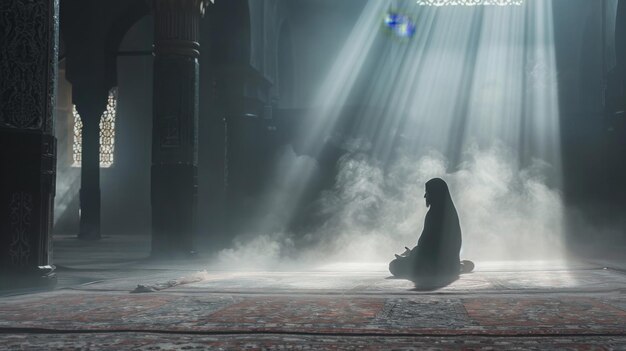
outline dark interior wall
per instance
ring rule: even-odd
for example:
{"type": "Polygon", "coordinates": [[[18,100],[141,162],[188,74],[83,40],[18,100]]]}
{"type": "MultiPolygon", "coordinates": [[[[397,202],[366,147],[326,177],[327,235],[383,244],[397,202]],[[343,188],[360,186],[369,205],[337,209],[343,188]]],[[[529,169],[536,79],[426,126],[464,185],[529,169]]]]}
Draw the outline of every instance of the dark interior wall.
{"type": "MultiPolygon", "coordinates": [[[[599,176],[606,174],[606,166],[602,158],[604,135],[602,111],[603,78],[602,35],[602,1],[574,0],[553,0],[556,50],[557,58],[564,158],[566,175],[566,195],[569,201],[587,212],[589,203],[602,204],[604,199],[594,187],[599,176]]],[[[102,212],[103,234],[150,233],[150,200],[149,187],[151,157],[150,150],[152,115],[152,56],[123,56],[118,58],[118,111],[116,125],[115,165],[109,169],[102,169],[102,212]]],[[[293,94],[290,107],[297,109],[308,108],[316,92],[359,16],[365,2],[361,0],[284,0],[286,20],[289,24],[293,57],[293,94]]],[[[199,212],[204,235],[210,235],[211,217],[220,217],[216,202],[222,201],[223,170],[222,159],[224,137],[222,120],[227,112],[222,106],[211,105],[215,98],[211,68],[202,60],[200,97],[201,103],[200,122],[199,212]]],[[[133,26],[124,38],[119,50],[151,50],[152,38],[152,16],[146,16],[133,26]]],[[[228,46],[229,38],[237,37],[237,30],[216,33],[213,43],[203,39],[203,56],[212,58],[208,63],[232,63],[230,59],[219,62],[219,54],[225,46],[234,48],[230,55],[245,54],[250,48],[238,41],[232,46],[228,46]]],[[[78,204],[75,200],[67,215],[57,221],[56,233],[75,234],[78,226],[78,204]]],[[[280,55],[281,22],[270,26],[271,10],[263,10],[263,28],[273,28],[271,32],[253,37],[263,41],[274,35],[274,50],[280,55]]],[[[272,58],[270,53],[261,53],[254,59],[265,67],[272,58]]],[[[283,57],[274,57],[276,66],[282,66],[283,57]]],[[[59,155],[59,160],[72,158],[59,155]]],[[[251,47],[258,47],[263,44],[257,43],[251,47]]]]}
{"type": "Polygon", "coordinates": [[[294,108],[295,82],[295,72],[293,52],[293,40],[291,34],[291,27],[289,23],[284,21],[280,28],[277,41],[277,59],[276,80],[274,88],[276,93],[279,97],[277,104],[279,108],[294,108]]]}
{"type": "MultiPolygon", "coordinates": [[[[152,55],[119,56],[117,64],[118,100],[115,131],[115,157],[113,166],[109,168],[101,168],[102,233],[106,235],[117,234],[149,234],[150,216],[150,185],[152,106],[152,55]]],[[[61,176],[57,178],[57,200],[63,200],[62,210],[57,203],[57,211],[62,211],[56,219],[54,234],[76,234],[78,230],[79,211],[78,192],[80,186],[79,168],[72,167],[73,117],[67,105],[71,106],[67,96],[71,94],[71,85],[66,82],[61,88],[65,93],[59,94],[60,106],[64,106],[62,111],[57,112],[57,134],[60,146],[57,168],[61,176]],[[66,187],[65,183],[74,179],[78,182],[66,187]]],[[[151,51],[152,39],[152,16],[145,16],[130,29],[119,47],[119,51],[151,51]]]]}
{"type": "MultiPolygon", "coordinates": [[[[153,57],[149,55],[118,56],[118,106],[116,122],[115,163],[112,167],[102,170],[101,186],[102,192],[102,230],[104,234],[148,234],[150,226],[150,181],[152,122],[152,69],[153,57]]],[[[119,49],[121,51],[138,51],[151,52],[153,17],[147,16],[134,25],[126,35],[119,49]]]]}
{"type": "Polygon", "coordinates": [[[590,171],[597,173],[600,169],[600,164],[595,159],[599,153],[599,137],[601,133],[602,109],[600,97],[602,93],[601,81],[602,77],[601,44],[601,1],[593,2],[581,0],[565,1],[557,0],[553,2],[555,30],[555,40],[558,72],[561,124],[565,195],[570,205],[579,205],[584,199],[589,200],[589,193],[585,194],[590,171]],[[594,41],[588,44],[585,39],[594,41]]]}
{"type": "Polygon", "coordinates": [[[626,5],[626,0],[619,0],[611,9],[611,18],[615,13],[615,22],[611,24],[609,28],[615,28],[615,35],[608,38],[610,45],[613,49],[608,55],[615,55],[615,66],[609,65],[609,73],[607,79],[605,101],[607,113],[605,117],[606,138],[608,165],[608,183],[614,185],[611,191],[609,212],[616,214],[617,226],[621,232],[622,242],[626,242],[626,181],[626,125],[626,5]]]}
{"type": "MultiPolygon", "coordinates": [[[[607,141],[610,137],[607,132],[605,102],[606,74],[616,65],[614,38],[616,12],[618,0],[552,0],[553,9],[554,39],[558,73],[560,118],[565,182],[563,192],[567,207],[570,212],[571,232],[583,238],[591,238],[588,231],[595,230],[608,240],[626,240],[624,224],[625,203],[615,193],[620,191],[623,181],[614,175],[624,171],[615,168],[615,158],[626,158],[623,151],[608,149],[607,141]]],[[[299,94],[295,106],[308,108],[342,44],[347,37],[363,6],[364,1],[320,2],[294,0],[292,13],[295,60],[298,68],[296,74],[299,94]]]]}
{"type": "Polygon", "coordinates": [[[291,108],[311,108],[312,101],[342,46],[360,15],[366,1],[358,0],[318,0],[314,1],[306,0],[291,0],[286,3],[289,14],[290,32],[292,38],[295,72],[294,94],[291,108]]]}
{"type": "Polygon", "coordinates": [[[625,239],[619,224],[620,212],[625,204],[618,204],[611,200],[617,185],[611,174],[614,170],[607,146],[608,135],[606,125],[605,94],[607,74],[613,67],[616,61],[613,42],[615,27],[615,13],[617,0],[599,1],[571,0],[554,0],[555,41],[558,71],[564,175],[564,195],[569,213],[570,233],[575,237],[585,240],[590,238],[589,231],[603,232],[607,239],[625,239]]]}
{"type": "Polygon", "coordinates": [[[74,233],[78,233],[78,199],[77,195],[80,187],[80,169],[72,167],[73,161],[73,124],[74,126],[71,84],[65,78],[65,62],[62,60],[59,64],[57,87],[57,96],[55,110],[55,134],[57,138],[57,165],[56,190],[54,214],[54,224],[53,233],[59,234],[74,233]]]}
{"type": "MultiPolygon", "coordinates": [[[[276,63],[275,32],[278,25],[273,23],[279,14],[284,14],[280,1],[273,1],[267,6],[256,6],[256,13],[251,14],[246,0],[223,2],[210,7],[202,23],[201,48],[202,52],[200,72],[201,78],[199,132],[199,227],[201,236],[212,236],[209,232],[215,229],[214,223],[220,216],[219,202],[223,200],[223,188],[224,120],[228,108],[218,102],[215,81],[216,71],[222,71],[251,64],[251,47],[255,46],[256,68],[263,74],[274,75],[276,63]],[[250,41],[250,16],[254,18],[259,29],[253,46],[250,41]],[[213,15],[217,7],[220,13],[213,15]]],[[[103,235],[120,234],[150,234],[150,178],[152,123],[152,69],[153,57],[149,55],[123,56],[117,58],[118,101],[116,122],[115,159],[114,165],[109,168],[101,168],[102,216],[102,231],[103,235]]],[[[152,51],[153,16],[148,15],[137,22],[125,35],[118,51],[152,51]]],[[[80,181],[79,176],[76,186],[63,194],[68,199],[67,211],[55,222],[55,233],[60,234],[76,234],[78,230],[78,192],[80,181]]],[[[79,169],[71,167],[71,147],[62,151],[59,167],[67,169],[75,177],[79,175],[79,169]]],[[[61,143],[72,146],[73,138],[71,132],[61,135],[61,143]]],[[[69,129],[72,125],[72,115],[62,116],[69,129]]]]}

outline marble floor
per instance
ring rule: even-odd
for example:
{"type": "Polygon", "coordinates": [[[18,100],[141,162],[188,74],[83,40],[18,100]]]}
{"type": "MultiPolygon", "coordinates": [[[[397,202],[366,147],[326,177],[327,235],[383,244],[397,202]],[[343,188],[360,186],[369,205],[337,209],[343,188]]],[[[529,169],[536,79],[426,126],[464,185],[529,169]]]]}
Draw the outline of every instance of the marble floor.
{"type": "Polygon", "coordinates": [[[51,291],[19,290],[0,292],[0,349],[109,350],[135,349],[144,350],[203,349],[234,350],[501,350],[505,349],[570,350],[626,350],[626,277],[622,261],[580,259],[562,262],[476,262],[476,270],[439,289],[421,289],[409,281],[389,278],[385,263],[342,263],[326,264],[302,270],[260,271],[236,271],[212,270],[203,257],[174,261],[147,261],[148,247],[145,237],[108,237],[99,242],[82,242],[69,237],[56,237],[55,244],[58,285],[51,291]]]}

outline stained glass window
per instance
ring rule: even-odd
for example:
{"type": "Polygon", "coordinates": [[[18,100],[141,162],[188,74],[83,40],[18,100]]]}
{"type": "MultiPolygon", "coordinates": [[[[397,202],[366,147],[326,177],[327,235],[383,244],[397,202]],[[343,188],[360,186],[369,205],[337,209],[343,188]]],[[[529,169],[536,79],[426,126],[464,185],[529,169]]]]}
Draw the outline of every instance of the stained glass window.
{"type": "Polygon", "coordinates": [[[471,6],[488,5],[507,6],[514,5],[519,6],[523,4],[524,0],[417,0],[417,5],[428,6],[471,6]]]}
{"type": "MultiPolygon", "coordinates": [[[[114,162],[115,130],[115,123],[117,103],[117,88],[112,88],[109,93],[107,106],[100,119],[100,131],[99,136],[100,150],[100,167],[107,168],[111,166],[114,162]]],[[[82,130],[83,124],[79,114],[74,105],[73,110],[74,121],[73,164],[74,167],[80,167],[82,158],[82,130]]]]}

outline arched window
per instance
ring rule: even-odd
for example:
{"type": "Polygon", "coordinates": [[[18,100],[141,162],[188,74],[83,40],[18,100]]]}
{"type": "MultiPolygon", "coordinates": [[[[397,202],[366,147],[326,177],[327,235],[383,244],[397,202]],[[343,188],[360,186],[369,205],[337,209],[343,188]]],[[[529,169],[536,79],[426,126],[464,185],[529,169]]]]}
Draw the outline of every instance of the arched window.
{"type": "MultiPolygon", "coordinates": [[[[99,139],[100,145],[100,167],[107,168],[113,165],[114,161],[115,131],[115,123],[117,103],[117,88],[115,87],[109,91],[108,101],[106,109],[101,116],[99,125],[100,129],[99,139]]],[[[74,134],[73,151],[73,167],[80,167],[82,158],[82,128],[83,126],[81,118],[74,105],[73,107],[74,125],[73,133],[74,134]]]]}

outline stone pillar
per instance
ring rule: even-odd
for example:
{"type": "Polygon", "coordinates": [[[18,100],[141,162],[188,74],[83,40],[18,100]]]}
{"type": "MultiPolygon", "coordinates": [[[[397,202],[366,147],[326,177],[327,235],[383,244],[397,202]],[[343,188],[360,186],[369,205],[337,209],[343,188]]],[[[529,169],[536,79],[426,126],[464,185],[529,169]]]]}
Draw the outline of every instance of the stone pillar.
{"type": "Polygon", "coordinates": [[[612,132],[612,138],[610,147],[614,149],[612,153],[615,155],[612,161],[617,165],[611,174],[614,186],[613,193],[617,195],[619,219],[621,226],[622,242],[626,244],[626,136],[626,35],[626,0],[619,0],[618,5],[616,19],[616,27],[615,38],[616,56],[619,87],[619,94],[620,98],[611,124],[612,132]]]}
{"type": "Polygon", "coordinates": [[[204,0],[153,0],[154,20],[154,53],[153,132],[151,183],[152,227],[152,256],[186,255],[192,252],[197,199],[197,144],[199,77],[199,38],[200,20],[203,14],[205,5],[204,0]]]}
{"type": "Polygon", "coordinates": [[[2,0],[0,4],[0,99],[0,179],[0,288],[13,288],[55,283],[55,278],[51,261],[51,245],[56,163],[56,140],[54,136],[53,113],[54,109],[58,43],[58,0],[2,0]]]}
{"type": "Polygon", "coordinates": [[[100,196],[100,121],[102,113],[106,108],[108,93],[105,89],[74,89],[73,98],[83,125],[82,133],[81,170],[80,207],[79,239],[88,240],[97,240],[101,239],[100,224],[101,205],[100,196]]]}
{"type": "Polygon", "coordinates": [[[622,81],[622,88],[626,90],[626,45],[624,42],[626,35],[626,0],[620,0],[618,3],[616,18],[615,33],[615,42],[617,66],[619,71],[620,77],[622,81]]]}

